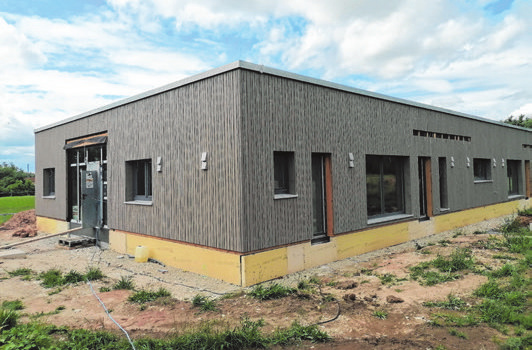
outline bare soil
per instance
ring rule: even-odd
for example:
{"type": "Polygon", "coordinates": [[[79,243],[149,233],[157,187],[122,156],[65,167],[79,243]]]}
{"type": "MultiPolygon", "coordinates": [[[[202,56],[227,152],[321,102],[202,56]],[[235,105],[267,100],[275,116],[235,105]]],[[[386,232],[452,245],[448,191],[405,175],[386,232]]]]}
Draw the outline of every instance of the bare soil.
{"type": "MultiPolygon", "coordinates": [[[[467,274],[458,280],[429,287],[408,279],[391,285],[383,285],[377,275],[392,274],[399,278],[408,278],[410,267],[435,258],[438,254],[447,255],[457,247],[471,248],[476,260],[496,268],[501,262],[490,257],[496,252],[483,249],[481,242],[498,233],[492,230],[502,224],[504,217],[461,228],[462,235],[452,238],[456,232],[448,232],[325,265],[279,279],[275,282],[295,287],[299,281],[315,277],[323,282],[315,293],[301,293],[281,299],[262,302],[245,295],[249,290],[210,278],[153,263],[137,263],[129,257],[95,247],[69,249],[59,246],[57,237],[38,241],[19,246],[28,256],[24,259],[0,259],[0,301],[20,299],[25,305],[23,321],[38,319],[44,322],[76,328],[117,330],[116,326],[107,316],[88,284],[80,283],[57,289],[45,289],[35,275],[30,281],[8,276],[8,272],[21,268],[31,268],[36,274],[55,268],[67,273],[72,269],[84,274],[90,267],[98,267],[108,277],[92,283],[93,289],[119,324],[134,338],[145,336],[162,337],[202,323],[207,320],[217,320],[229,326],[237,325],[245,315],[254,320],[262,318],[267,323],[263,331],[268,332],[278,327],[288,327],[294,320],[306,325],[317,323],[335,339],[328,344],[304,344],[300,346],[318,349],[433,349],[442,344],[447,349],[498,349],[497,341],[503,341],[507,336],[485,325],[460,328],[469,339],[463,339],[450,335],[448,328],[431,326],[428,321],[435,310],[422,306],[425,301],[443,301],[450,293],[472,303],[471,292],[487,280],[483,275],[467,274]],[[101,287],[111,287],[124,276],[131,276],[137,289],[155,290],[162,286],[171,292],[172,297],[146,304],[145,309],[126,300],[133,291],[121,290],[98,292],[101,287]],[[218,311],[201,312],[189,302],[197,293],[216,299],[218,311]],[[382,320],[372,316],[375,309],[388,312],[388,317],[382,320]],[[333,295],[337,301],[323,302],[323,295],[333,295]],[[450,245],[431,244],[445,239],[451,241],[450,245]],[[488,231],[483,234],[471,234],[480,230],[488,231]],[[59,313],[53,313],[59,307],[63,308],[59,313]],[[231,297],[221,298],[230,293],[231,297]]],[[[0,231],[0,246],[29,239],[12,235],[22,227],[11,227],[0,231]]]]}

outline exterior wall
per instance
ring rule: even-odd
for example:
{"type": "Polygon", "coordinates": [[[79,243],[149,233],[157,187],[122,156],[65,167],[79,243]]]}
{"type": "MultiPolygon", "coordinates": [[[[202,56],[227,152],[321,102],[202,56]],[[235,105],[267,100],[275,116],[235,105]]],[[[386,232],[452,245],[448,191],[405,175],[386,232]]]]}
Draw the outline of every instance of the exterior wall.
{"type": "MultiPolygon", "coordinates": [[[[521,145],[530,143],[530,132],[442,112],[380,99],[269,74],[246,70],[242,75],[242,122],[243,192],[253,194],[243,197],[243,216],[244,252],[311,240],[312,234],[311,153],[331,153],[334,215],[334,235],[369,228],[366,204],[366,155],[384,155],[409,157],[405,171],[405,212],[419,219],[418,157],[430,157],[432,165],[432,186],[434,215],[440,215],[440,203],[438,173],[438,157],[447,157],[448,201],[451,212],[508,201],[506,171],[501,165],[501,159],[518,159],[522,161],[522,180],[524,176],[524,160],[532,159],[532,152],[521,145]],[[273,177],[273,151],[293,151],[295,159],[296,185],[297,198],[274,200],[273,177]],[[496,158],[496,167],[491,168],[493,182],[474,183],[473,158],[496,158]],[[414,136],[413,129],[471,137],[471,142],[414,136]],[[354,153],[356,167],[348,168],[348,153],[354,153]],[[451,168],[451,156],[455,161],[451,168]],[[467,168],[467,157],[471,164],[467,168]]],[[[523,199],[525,194],[523,184],[520,188],[523,199]]]]}
{"type": "Polygon", "coordinates": [[[100,132],[108,131],[107,155],[108,167],[108,224],[109,228],[230,250],[240,251],[242,244],[239,219],[242,208],[241,198],[240,121],[239,71],[231,71],[114,108],[36,133],[36,215],[65,221],[67,217],[66,153],[63,149],[66,140],[100,132]],[[151,206],[125,204],[125,161],[152,158],[152,179],[153,201],[151,206]],[[56,199],[42,199],[42,168],[55,167],[56,183],[56,199]],[[200,170],[202,152],[208,152],[208,171],[200,170]],[[156,172],[156,157],[162,157],[162,172],[156,172]]]}

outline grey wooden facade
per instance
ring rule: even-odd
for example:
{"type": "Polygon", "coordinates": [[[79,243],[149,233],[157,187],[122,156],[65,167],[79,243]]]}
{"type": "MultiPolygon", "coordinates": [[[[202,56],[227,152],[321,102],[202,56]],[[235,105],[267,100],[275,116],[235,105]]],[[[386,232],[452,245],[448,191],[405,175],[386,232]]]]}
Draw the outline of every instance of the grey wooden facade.
{"type": "Polygon", "coordinates": [[[332,168],[334,235],[369,228],[366,207],[366,155],[406,156],[405,183],[405,213],[415,220],[419,218],[418,162],[418,157],[430,157],[432,164],[433,201],[434,215],[445,215],[439,209],[438,157],[447,159],[448,200],[450,212],[508,201],[506,170],[500,163],[504,160],[520,160],[520,196],[525,197],[525,161],[532,160],[532,133],[527,130],[451,111],[384,96],[243,62],[237,62],[205,73],[36,130],[36,212],[38,216],[67,221],[67,159],[63,147],[67,140],[107,131],[108,192],[107,213],[109,228],[238,252],[247,252],[310,240],[312,236],[311,153],[330,153],[332,168]],[[153,200],[151,205],[125,204],[125,162],[130,160],[162,158],[162,172],[152,170],[153,200]],[[294,151],[297,197],[283,200],[273,199],[273,151],[294,151]],[[473,158],[495,159],[491,182],[473,183],[473,158]],[[55,168],[55,198],[42,198],[42,175],[45,168],[55,168]],[[464,136],[468,140],[455,140],[414,135],[414,130],[464,136]],[[200,170],[202,152],[208,152],[208,171],[200,170]],[[355,166],[348,167],[348,153],[353,153],[355,166]]]}

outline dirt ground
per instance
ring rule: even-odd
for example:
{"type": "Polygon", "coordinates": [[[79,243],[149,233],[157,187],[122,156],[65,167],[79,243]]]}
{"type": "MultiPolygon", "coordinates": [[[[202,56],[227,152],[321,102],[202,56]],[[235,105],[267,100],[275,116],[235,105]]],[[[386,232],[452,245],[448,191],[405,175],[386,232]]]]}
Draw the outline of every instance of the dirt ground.
{"type": "MultiPolygon", "coordinates": [[[[55,324],[81,328],[117,330],[116,326],[107,316],[88,284],[80,283],[64,287],[60,291],[44,288],[36,277],[28,281],[18,277],[10,277],[8,272],[21,268],[29,268],[38,273],[56,268],[66,273],[73,269],[84,274],[90,267],[98,267],[107,277],[102,280],[93,282],[93,289],[119,324],[134,338],[144,336],[163,336],[201,323],[207,320],[217,320],[228,325],[236,325],[246,315],[253,320],[263,318],[266,323],[264,331],[269,332],[278,327],[287,327],[295,320],[305,325],[324,322],[319,326],[333,337],[334,341],[326,344],[302,344],[302,348],[325,349],[434,349],[442,344],[447,349],[497,349],[496,339],[505,340],[505,336],[492,328],[485,326],[459,328],[469,337],[465,339],[450,335],[448,328],[431,326],[428,322],[434,310],[423,306],[423,302],[445,300],[450,293],[467,301],[472,291],[488,280],[483,276],[469,274],[458,280],[428,287],[409,280],[384,286],[376,275],[393,274],[399,278],[408,277],[408,267],[433,259],[439,254],[447,255],[457,247],[472,248],[476,261],[494,264],[500,263],[490,258],[494,251],[479,249],[475,242],[487,240],[488,236],[498,234],[494,229],[502,224],[504,218],[498,218],[460,229],[465,234],[454,238],[455,231],[444,233],[325,265],[281,278],[275,282],[295,287],[299,281],[315,277],[323,282],[318,293],[301,294],[275,300],[261,302],[245,295],[246,289],[206,277],[153,263],[137,263],[129,257],[95,247],[69,249],[59,246],[57,237],[17,246],[27,254],[25,258],[0,260],[0,301],[20,299],[25,305],[23,321],[33,319],[55,324]],[[120,290],[99,293],[100,287],[111,287],[124,276],[131,276],[137,289],[155,290],[162,286],[171,292],[172,298],[147,304],[145,309],[126,300],[132,291],[120,290]],[[200,312],[189,301],[198,294],[217,299],[218,311],[200,312]],[[376,309],[388,312],[388,318],[381,320],[372,315],[376,309]],[[330,293],[337,301],[324,302],[322,297],[330,293]],[[431,244],[445,239],[452,241],[448,246],[431,244]],[[488,232],[484,234],[471,234],[479,230],[488,232]],[[221,298],[230,292],[232,297],[221,298]],[[62,311],[54,313],[59,306],[62,311]]],[[[0,230],[0,245],[32,239],[12,236],[19,227],[11,227],[7,230],[0,230]]]]}

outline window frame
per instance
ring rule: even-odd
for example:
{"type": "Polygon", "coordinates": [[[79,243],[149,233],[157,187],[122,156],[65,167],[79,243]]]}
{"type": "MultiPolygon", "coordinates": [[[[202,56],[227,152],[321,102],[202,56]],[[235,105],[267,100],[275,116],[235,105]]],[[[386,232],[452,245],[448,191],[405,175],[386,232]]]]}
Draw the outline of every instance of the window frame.
{"type": "Polygon", "coordinates": [[[274,199],[284,199],[297,197],[295,175],[295,152],[291,151],[273,151],[273,171],[273,185],[274,199]]]}
{"type": "Polygon", "coordinates": [[[478,183],[493,182],[491,167],[492,167],[491,159],[487,158],[473,158],[473,173],[474,183],[478,183]]]}
{"type": "Polygon", "coordinates": [[[55,168],[44,168],[43,171],[43,198],[55,198],[55,168]]]}
{"type": "Polygon", "coordinates": [[[153,200],[153,187],[152,164],[151,158],[143,159],[126,161],[126,203],[151,204],[153,200]],[[143,183],[139,183],[140,180],[143,183]]]}
{"type": "Polygon", "coordinates": [[[369,223],[378,223],[384,221],[411,216],[410,214],[406,214],[406,200],[405,196],[406,188],[406,174],[405,170],[407,163],[407,157],[401,156],[375,155],[368,154],[366,157],[366,167],[365,171],[366,179],[366,213],[369,223]],[[390,164],[400,165],[400,169],[395,170],[396,179],[400,179],[399,188],[399,196],[395,196],[395,200],[400,203],[401,208],[396,211],[386,211],[386,206],[387,198],[385,188],[385,162],[390,162],[390,164]],[[379,213],[370,215],[369,201],[370,195],[369,190],[368,175],[378,175],[378,203],[380,207],[379,213]],[[374,161],[378,168],[378,174],[372,174],[368,173],[370,161],[374,161]]]}
{"type": "Polygon", "coordinates": [[[520,182],[521,176],[520,172],[521,168],[521,160],[508,159],[506,160],[507,174],[506,178],[508,185],[508,197],[520,196],[522,191],[521,190],[520,182]],[[515,186],[515,192],[510,192],[512,188],[511,189],[510,177],[512,177],[514,181],[512,182],[515,186]],[[514,175],[508,174],[513,171],[514,175]]]}

